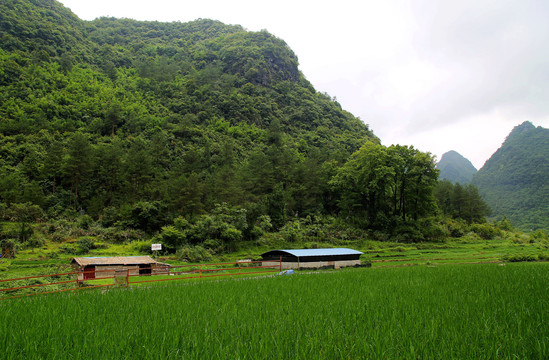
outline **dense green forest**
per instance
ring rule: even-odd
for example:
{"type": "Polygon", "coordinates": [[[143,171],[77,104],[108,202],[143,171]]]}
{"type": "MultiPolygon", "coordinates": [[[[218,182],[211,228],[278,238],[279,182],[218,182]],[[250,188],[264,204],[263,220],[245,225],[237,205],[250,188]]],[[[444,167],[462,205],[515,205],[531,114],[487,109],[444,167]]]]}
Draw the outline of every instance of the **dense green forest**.
{"type": "MultiPolygon", "coordinates": [[[[76,222],[83,228],[98,226],[109,230],[112,238],[131,230],[137,239],[155,237],[173,251],[188,243],[222,251],[234,249],[238,241],[253,240],[268,232],[285,232],[291,240],[300,225],[334,229],[315,238],[324,239],[345,229],[357,229],[353,236],[372,234],[380,239],[415,241],[440,239],[450,234],[443,219],[460,217],[461,213],[442,207],[434,192],[439,184],[434,157],[411,146],[382,146],[367,125],[344,109],[327,94],[317,92],[298,69],[298,59],[285,42],[264,31],[252,32],[212,20],[166,23],[104,18],[84,22],[54,0],[4,0],[0,5],[0,212],[3,219],[18,226],[1,234],[6,247],[32,238],[32,223],[45,221],[53,224],[43,232],[52,239],[65,221],[76,222]]],[[[484,221],[482,209],[477,215],[462,218],[468,221],[484,221]]]]}
{"type": "Polygon", "coordinates": [[[531,122],[526,121],[513,129],[502,145],[492,156],[473,178],[473,182],[477,187],[491,208],[496,219],[506,217],[517,227],[526,231],[541,229],[549,232],[549,184],[548,180],[549,168],[549,129],[534,126],[531,122]]]}

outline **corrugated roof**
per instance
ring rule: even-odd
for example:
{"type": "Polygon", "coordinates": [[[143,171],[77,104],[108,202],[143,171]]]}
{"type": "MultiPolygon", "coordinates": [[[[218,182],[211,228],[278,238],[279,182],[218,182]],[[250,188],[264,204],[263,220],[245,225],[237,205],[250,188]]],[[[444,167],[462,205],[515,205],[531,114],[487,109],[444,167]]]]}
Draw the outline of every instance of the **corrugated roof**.
{"type": "Polygon", "coordinates": [[[77,257],[73,258],[72,263],[76,263],[81,266],[92,265],[127,265],[148,264],[152,264],[157,262],[149,256],[128,256],[126,257],[77,257]]]}
{"type": "Polygon", "coordinates": [[[322,256],[327,256],[350,255],[360,255],[364,253],[353,249],[345,248],[323,248],[321,249],[298,249],[278,250],[274,250],[266,252],[261,256],[274,252],[284,252],[297,257],[322,256]]]}

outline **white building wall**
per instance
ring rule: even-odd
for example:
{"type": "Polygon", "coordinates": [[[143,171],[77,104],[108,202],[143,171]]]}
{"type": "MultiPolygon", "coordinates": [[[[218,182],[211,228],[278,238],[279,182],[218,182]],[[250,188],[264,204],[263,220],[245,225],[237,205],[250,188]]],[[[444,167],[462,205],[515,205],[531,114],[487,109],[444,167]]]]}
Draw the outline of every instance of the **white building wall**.
{"type": "MultiPolygon", "coordinates": [[[[281,267],[283,270],[292,269],[313,269],[325,267],[332,266],[336,269],[353,266],[362,264],[360,260],[342,260],[340,261],[329,261],[307,262],[287,262],[283,261],[281,267]]],[[[263,261],[261,266],[270,266],[274,268],[281,266],[279,262],[267,261],[263,261]]]]}

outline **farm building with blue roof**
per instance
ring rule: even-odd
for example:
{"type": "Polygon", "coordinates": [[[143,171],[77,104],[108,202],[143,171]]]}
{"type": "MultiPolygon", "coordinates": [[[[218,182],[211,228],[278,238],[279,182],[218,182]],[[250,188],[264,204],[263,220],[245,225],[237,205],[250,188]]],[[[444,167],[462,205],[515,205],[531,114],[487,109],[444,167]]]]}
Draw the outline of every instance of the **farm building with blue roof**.
{"type": "Polygon", "coordinates": [[[342,267],[357,266],[361,264],[360,257],[363,253],[356,250],[345,248],[324,248],[322,249],[302,249],[280,250],[274,250],[266,252],[261,255],[263,260],[263,265],[268,266],[278,264],[272,261],[278,261],[282,260],[281,269],[293,269],[316,268],[331,267],[338,269],[342,267]]]}

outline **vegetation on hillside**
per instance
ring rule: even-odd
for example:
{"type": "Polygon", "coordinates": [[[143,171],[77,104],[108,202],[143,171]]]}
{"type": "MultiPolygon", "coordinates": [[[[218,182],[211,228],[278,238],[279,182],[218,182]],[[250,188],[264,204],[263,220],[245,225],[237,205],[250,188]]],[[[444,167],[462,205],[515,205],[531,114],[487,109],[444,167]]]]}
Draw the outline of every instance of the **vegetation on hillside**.
{"type": "Polygon", "coordinates": [[[534,231],[540,229],[549,232],[549,184],[548,180],[549,168],[549,130],[541,127],[535,127],[531,122],[526,122],[514,128],[500,148],[492,156],[473,178],[473,183],[478,187],[479,191],[493,211],[493,216],[498,220],[506,216],[515,226],[526,231],[534,231]]]}
{"type": "MultiPolygon", "coordinates": [[[[87,23],[53,0],[10,0],[0,3],[0,216],[3,221],[0,238],[4,255],[51,241],[65,243],[67,252],[82,253],[92,245],[79,237],[105,238],[112,243],[137,240],[162,242],[169,251],[183,253],[186,247],[200,247],[216,254],[236,250],[241,242],[256,242],[266,237],[298,238],[303,229],[315,228],[319,242],[345,232],[353,236],[410,242],[439,241],[449,234],[446,209],[436,202],[437,173],[433,157],[410,146],[383,147],[364,122],[347,112],[329,95],[317,92],[299,71],[297,57],[283,41],[264,31],[254,32],[208,19],[182,23],[143,22],[126,19],[102,18],[87,23]]],[[[471,216],[453,212],[450,217],[483,222],[482,213],[471,216]]]]}

